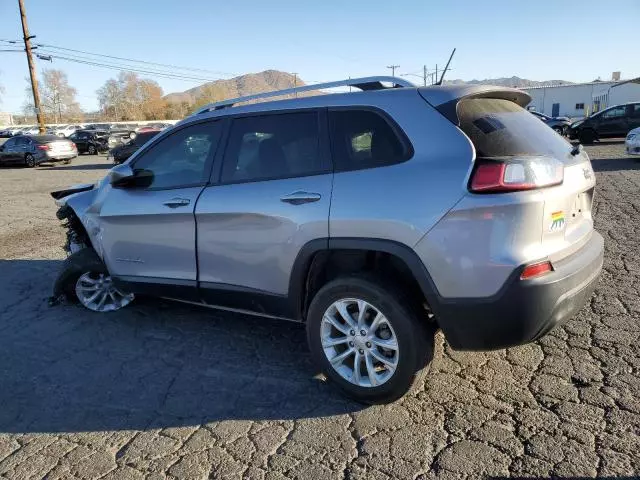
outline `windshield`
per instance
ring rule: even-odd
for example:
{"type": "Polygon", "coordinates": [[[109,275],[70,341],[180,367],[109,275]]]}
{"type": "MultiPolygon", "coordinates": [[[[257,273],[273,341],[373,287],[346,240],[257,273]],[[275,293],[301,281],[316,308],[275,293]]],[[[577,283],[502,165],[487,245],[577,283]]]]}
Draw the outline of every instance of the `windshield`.
{"type": "Polygon", "coordinates": [[[471,140],[476,149],[478,157],[485,158],[512,156],[534,156],[538,155],[551,156],[561,160],[566,159],[571,149],[571,145],[545,124],[514,103],[503,99],[479,98],[461,100],[458,105],[458,115],[460,122],[460,127],[471,140]]]}

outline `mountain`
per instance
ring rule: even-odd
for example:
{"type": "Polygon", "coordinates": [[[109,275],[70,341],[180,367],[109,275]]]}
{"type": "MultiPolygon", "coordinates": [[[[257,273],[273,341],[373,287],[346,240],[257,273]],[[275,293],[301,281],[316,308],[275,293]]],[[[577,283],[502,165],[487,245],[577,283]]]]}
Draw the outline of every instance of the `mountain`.
{"type": "Polygon", "coordinates": [[[262,72],[242,75],[234,78],[209,82],[182,92],[170,93],[163,98],[171,103],[185,103],[194,104],[199,97],[205,97],[210,101],[215,101],[247,95],[276,90],[280,90],[305,85],[305,83],[290,73],[274,70],[267,70],[262,72]]]}
{"type": "Polygon", "coordinates": [[[467,84],[490,85],[503,86],[507,87],[522,88],[549,85],[566,85],[575,83],[563,80],[554,80],[538,81],[521,78],[516,76],[504,77],[489,79],[479,80],[474,79],[469,81],[459,79],[451,80],[445,80],[444,84],[467,84]]]}

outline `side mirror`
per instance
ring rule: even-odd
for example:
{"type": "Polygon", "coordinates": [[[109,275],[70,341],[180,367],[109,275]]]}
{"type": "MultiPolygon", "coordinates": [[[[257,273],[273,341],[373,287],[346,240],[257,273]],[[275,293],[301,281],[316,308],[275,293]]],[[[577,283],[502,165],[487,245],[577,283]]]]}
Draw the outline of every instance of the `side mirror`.
{"type": "Polygon", "coordinates": [[[108,176],[110,184],[115,187],[123,186],[131,182],[135,178],[135,174],[132,168],[127,164],[121,164],[112,168],[109,172],[108,176]]]}

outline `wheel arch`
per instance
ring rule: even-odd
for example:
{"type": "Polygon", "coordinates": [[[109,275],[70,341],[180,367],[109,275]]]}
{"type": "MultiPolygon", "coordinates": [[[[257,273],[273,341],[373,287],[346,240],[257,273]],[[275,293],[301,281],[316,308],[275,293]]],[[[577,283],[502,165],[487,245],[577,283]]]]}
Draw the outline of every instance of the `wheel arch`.
{"type": "Polygon", "coordinates": [[[345,261],[354,268],[361,265],[377,273],[389,273],[388,268],[397,272],[406,283],[407,288],[414,288],[424,299],[432,311],[437,308],[438,300],[437,290],[429,273],[415,251],[405,244],[386,239],[346,238],[325,238],[313,240],[303,246],[295,260],[290,278],[288,295],[292,304],[291,308],[297,318],[305,321],[307,311],[313,297],[320,287],[340,273],[352,273],[357,270],[332,271],[336,261],[345,261]]]}

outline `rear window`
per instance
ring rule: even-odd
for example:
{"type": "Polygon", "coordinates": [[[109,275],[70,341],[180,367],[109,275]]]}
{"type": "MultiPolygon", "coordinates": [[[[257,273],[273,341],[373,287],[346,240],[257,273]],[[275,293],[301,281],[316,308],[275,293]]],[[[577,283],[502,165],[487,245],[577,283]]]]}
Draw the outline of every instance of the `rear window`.
{"type": "Polygon", "coordinates": [[[347,171],[378,167],[399,163],[408,159],[410,155],[410,150],[390,124],[381,115],[374,111],[351,109],[347,110],[329,111],[330,132],[332,147],[332,152],[336,171],[347,171]]]}
{"type": "Polygon", "coordinates": [[[476,149],[477,157],[484,158],[518,156],[551,156],[561,160],[566,158],[571,148],[570,144],[545,124],[513,102],[502,99],[480,98],[476,99],[466,99],[459,102],[457,111],[461,129],[470,138],[476,149]]]}

